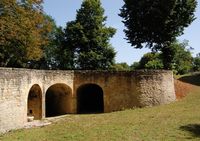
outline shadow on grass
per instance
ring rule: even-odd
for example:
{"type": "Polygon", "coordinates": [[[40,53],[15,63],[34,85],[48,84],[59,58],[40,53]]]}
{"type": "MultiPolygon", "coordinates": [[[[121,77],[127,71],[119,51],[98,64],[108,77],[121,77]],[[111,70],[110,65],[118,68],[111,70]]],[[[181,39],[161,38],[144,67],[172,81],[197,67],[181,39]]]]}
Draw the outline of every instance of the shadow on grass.
{"type": "Polygon", "coordinates": [[[193,137],[200,138],[200,124],[189,124],[185,126],[181,126],[180,128],[181,130],[190,132],[193,137]]]}
{"type": "Polygon", "coordinates": [[[195,85],[200,86],[200,73],[196,73],[194,74],[189,76],[185,76],[178,79],[179,80],[183,82],[189,83],[195,85]]]}

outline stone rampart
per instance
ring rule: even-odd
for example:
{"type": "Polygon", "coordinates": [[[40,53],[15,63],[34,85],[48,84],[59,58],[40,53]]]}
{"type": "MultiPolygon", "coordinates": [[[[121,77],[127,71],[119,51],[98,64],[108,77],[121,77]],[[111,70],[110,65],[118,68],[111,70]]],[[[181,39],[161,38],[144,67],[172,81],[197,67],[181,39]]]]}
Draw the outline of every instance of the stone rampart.
{"type": "Polygon", "coordinates": [[[38,118],[45,118],[49,116],[55,116],[65,114],[95,112],[109,112],[131,108],[136,107],[142,107],[166,104],[175,100],[174,84],[173,79],[173,75],[171,71],[159,70],[146,71],[144,70],[129,72],[101,71],[56,71],[36,70],[22,69],[0,68],[0,133],[11,129],[22,128],[27,121],[27,117],[31,114],[38,118]]]}

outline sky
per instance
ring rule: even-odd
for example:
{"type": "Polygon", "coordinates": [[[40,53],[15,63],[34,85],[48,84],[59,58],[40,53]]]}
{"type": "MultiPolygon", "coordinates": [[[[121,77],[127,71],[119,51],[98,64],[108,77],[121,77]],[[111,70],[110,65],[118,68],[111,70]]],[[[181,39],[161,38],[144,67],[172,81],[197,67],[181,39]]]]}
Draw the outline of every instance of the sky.
{"type": "MultiPolygon", "coordinates": [[[[140,49],[134,49],[128,42],[125,38],[125,33],[124,35],[123,29],[125,28],[122,22],[122,18],[117,15],[120,13],[120,8],[124,5],[123,0],[101,0],[102,6],[105,10],[105,11],[104,15],[108,17],[107,18],[106,25],[109,26],[113,27],[117,29],[117,31],[115,35],[110,41],[111,44],[114,48],[117,53],[115,58],[118,63],[122,62],[126,62],[130,65],[134,62],[139,61],[141,57],[142,57],[144,53],[150,52],[150,50],[146,48],[140,49]]],[[[67,22],[74,20],[75,20],[76,16],[76,12],[81,6],[82,0],[44,0],[44,5],[43,3],[44,10],[47,14],[51,16],[55,20],[57,25],[60,26],[65,27],[67,22]]],[[[192,50],[192,54],[194,57],[198,53],[200,53],[200,4],[200,0],[197,0],[199,4],[196,10],[195,15],[197,19],[188,27],[184,30],[184,34],[177,38],[181,41],[185,40],[183,39],[189,40],[189,45],[195,50],[192,50]]]]}

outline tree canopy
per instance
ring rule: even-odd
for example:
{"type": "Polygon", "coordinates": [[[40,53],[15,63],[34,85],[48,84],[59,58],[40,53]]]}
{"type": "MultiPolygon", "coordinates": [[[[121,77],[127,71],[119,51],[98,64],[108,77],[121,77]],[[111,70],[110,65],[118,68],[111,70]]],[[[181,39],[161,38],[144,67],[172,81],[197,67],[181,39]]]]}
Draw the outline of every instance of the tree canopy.
{"type": "Polygon", "coordinates": [[[187,49],[188,45],[187,42],[179,43],[176,41],[176,37],[183,34],[184,28],[190,25],[195,18],[194,13],[197,4],[196,0],[139,0],[124,0],[125,3],[121,10],[120,16],[121,16],[126,27],[125,32],[128,40],[134,48],[141,48],[145,46],[151,48],[152,52],[144,55],[139,62],[134,63],[131,67],[124,63],[119,63],[115,64],[114,58],[116,53],[109,42],[117,30],[111,27],[107,27],[105,22],[107,18],[104,13],[100,0],[83,0],[81,7],[77,12],[75,21],[66,22],[66,28],[57,27],[54,20],[43,12],[42,0],[0,0],[0,67],[23,67],[49,69],[104,69],[129,70],[141,68],[150,69],[159,69],[163,68],[168,69],[173,69],[177,71],[177,73],[184,73],[190,71],[193,64],[193,70],[199,70],[199,56],[195,57],[192,62],[191,52],[187,49]]]}
{"type": "Polygon", "coordinates": [[[51,30],[52,25],[51,24],[43,13],[41,3],[43,2],[40,0],[0,0],[0,30],[1,28],[0,37],[0,66],[19,67],[25,67],[28,62],[34,60],[39,60],[43,55],[43,47],[48,44],[48,35],[51,30]]]}
{"type": "Polygon", "coordinates": [[[193,63],[193,71],[200,71],[200,54],[199,52],[196,56],[195,58],[194,56],[193,63]]]}
{"type": "Polygon", "coordinates": [[[169,63],[173,60],[171,52],[172,51],[168,46],[175,41],[177,36],[182,35],[184,28],[189,26],[195,18],[194,12],[197,4],[197,0],[124,0],[125,3],[121,10],[120,16],[123,18],[123,22],[126,27],[125,32],[127,39],[133,47],[137,48],[141,48],[145,45],[153,50],[158,50],[162,51],[165,55],[164,59],[166,59],[164,64],[165,69],[170,69],[171,67],[169,63]]]}
{"type": "Polygon", "coordinates": [[[144,54],[142,58],[140,59],[138,68],[141,69],[163,69],[163,62],[161,56],[161,54],[159,53],[153,52],[148,53],[144,54]]]}
{"type": "Polygon", "coordinates": [[[125,62],[120,62],[122,63],[117,63],[113,65],[112,69],[116,71],[130,71],[130,66],[125,62]]]}
{"type": "Polygon", "coordinates": [[[67,25],[65,31],[66,44],[65,49],[71,51],[70,56],[74,59],[70,59],[71,64],[73,64],[74,69],[109,69],[112,65],[114,62],[115,52],[114,50],[109,43],[110,38],[114,35],[116,30],[114,28],[105,26],[106,17],[104,15],[104,9],[102,8],[100,0],[84,0],[82,4],[80,9],[77,11],[76,20],[67,23],[67,25]]]}
{"type": "MultiPolygon", "coordinates": [[[[52,25],[51,32],[48,33],[48,44],[46,44],[43,48],[43,57],[38,60],[33,60],[29,61],[27,68],[42,69],[62,69],[63,65],[62,60],[64,60],[65,59],[67,55],[64,55],[64,53],[62,49],[65,44],[64,33],[63,28],[61,27],[57,27],[57,26],[54,20],[51,16],[45,15],[46,19],[48,19],[48,20],[51,24],[52,25]]],[[[67,65],[66,63],[65,65],[67,65]]]]}
{"type": "Polygon", "coordinates": [[[174,59],[172,60],[173,66],[172,65],[174,72],[175,70],[175,73],[179,74],[183,74],[187,73],[192,70],[192,62],[193,58],[191,54],[191,52],[192,48],[189,45],[187,40],[185,40],[181,43],[177,42],[172,43],[170,47],[173,49],[174,53],[174,59]]]}
{"type": "MultiPolygon", "coordinates": [[[[189,72],[192,70],[193,66],[192,61],[193,63],[193,58],[191,54],[191,47],[189,47],[188,42],[189,41],[185,40],[182,42],[181,43],[177,41],[172,43],[170,46],[170,47],[173,51],[174,55],[172,62],[172,68],[174,72],[174,73],[179,74],[184,74],[189,72]]],[[[144,54],[140,61],[139,60],[139,64],[137,68],[138,69],[163,69],[164,66],[163,62],[164,64],[163,56],[163,52],[150,52],[145,54],[144,54]]]]}

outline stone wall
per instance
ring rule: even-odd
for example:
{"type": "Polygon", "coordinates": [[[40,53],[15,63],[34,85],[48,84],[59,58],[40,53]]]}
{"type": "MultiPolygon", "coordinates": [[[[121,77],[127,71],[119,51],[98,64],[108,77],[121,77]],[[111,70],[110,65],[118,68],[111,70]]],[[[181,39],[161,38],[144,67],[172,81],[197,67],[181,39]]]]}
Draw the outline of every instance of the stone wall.
{"type": "Polygon", "coordinates": [[[140,71],[136,72],[136,87],[138,91],[138,96],[139,106],[141,107],[150,106],[154,106],[163,104],[167,104],[175,100],[176,96],[175,98],[174,84],[173,73],[170,71],[158,70],[160,71],[140,71]]]}
{"type": "MultiPolygon", "coordinates": [[[[84,71],[77,71],[76,73],[75,71],[74,86],[74,90],[77,90],[81,85],[88,84],[95,84],[99,85],[102,89],[104,94],[104,112],[108,112],[120,110],[128,108],[132,108],[137,106],[139,103],[137,96],[139,91],[136,88],[135,73],[133,72],[104,72],[84,71]]],[[[74,94],[76,97],[76,92],[74,94]]]]}
{"type": "MultiPolygon", "coordinates": [[[[108,112],[131,108],[136,107],[141,107],[158,105],[165,104],[169,103],[175,100],[174,84],[173,79],[173,75],[171,71],[159,70],[153,70],[149,71],[142,70],[138,71],[131,72],[127,72],[103,71],[105,72],[97,71],[76,71],[74,77],[74,90],[77,90],[81,85],[88,84],[96,84],[100,86],[103,90],[104,96],[104,112],[108,112]]],[[[74,91],[75,98],[77,93],[74,91]]]]}
{"type": "MultiPolygon", "coordinates": [[[[73,86],[73,71],[50,71],[36,70],[20,69],[4,68],[0,68],[0,132],[4,132],[11,129],[22,128],[27,121],[28,105],[27,99],[28,101],[28,96],[29,92],[33,85],[37,84],[38,85],[39,85],[42,91],[42,117],[45,118],[45,94],[48,89],[51,86],[58,83],[62,83],[68,85],[72,90],[73,86]]],[[[71,112],[73,110],[71,106],[70,108],[71,112]]]]}
{"type": "Polygon", "coordinates": [[[151,106],[170,103],[175,100],[174,86],[172,72],[163,70],[157,71],[137,71],[131,72],[97,71],[52,71],[36,70],[20,69],[4,68],[0,68],[0,132],[4,132],[9,130],[23,127],[27,121],[28,105],[28,99],[29,93],[32,87],[36,85],[41,88],[42,98],[42,111],[37,111],[37,113],[42,113],[42,118],[46,117],[45,112],[46,92],[51,91],[56,85],[59,89],[53,93],[60,93],[57,95],[66,95],[66,103],[61,104],[63,108],[59,111],[64,111],[66,114],[71,113],[77,113],[77,101],[78,97],[77,93],[77,89],[85,85],[95,84],[101,88],[103,92],[103,106],[104,112],[108,112],[120,110],[129,108],[151,106]],[[63,109],[64,105],[66,105],[66,109],[63,109]]]}

